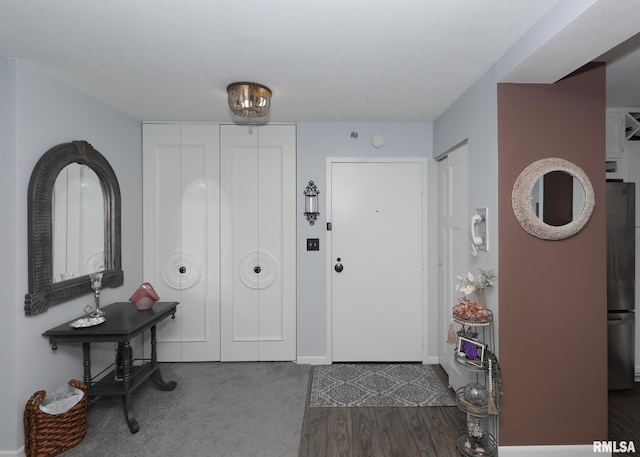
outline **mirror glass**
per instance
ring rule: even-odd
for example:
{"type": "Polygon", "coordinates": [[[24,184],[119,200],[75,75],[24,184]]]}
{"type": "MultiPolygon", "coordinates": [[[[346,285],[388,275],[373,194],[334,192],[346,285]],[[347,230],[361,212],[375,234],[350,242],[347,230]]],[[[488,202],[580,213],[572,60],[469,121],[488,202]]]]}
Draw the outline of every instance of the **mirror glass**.
{"type": "Polygon", "coordinates": [[[73,163],[66,166],[57,177],[54,186],[52,200],[52,218],[53,282],[58,282],[95,272],[104,270],[104,256],[104,198],[99,178],[88,166],[73,163]]]}
{"type": "Polygon", "coordinates": [[[583,187],[579,179],[569,173],[562,171],[552,171],[542,175],[535,183],[531,195],[531,202],[532,208],[536,216],[543,222],[552,226],[560,227],[573,222],[582,212],[584,208],[586,195],[583,187]]]}

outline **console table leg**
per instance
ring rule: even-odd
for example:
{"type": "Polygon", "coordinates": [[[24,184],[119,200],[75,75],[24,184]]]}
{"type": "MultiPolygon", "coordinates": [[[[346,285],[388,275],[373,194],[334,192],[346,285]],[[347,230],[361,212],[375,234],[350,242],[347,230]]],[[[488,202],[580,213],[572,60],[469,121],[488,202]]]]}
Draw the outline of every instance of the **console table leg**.
{"type": "Polygon", "coordinates": [[[159,390],[164,391],[171,391],[175,389],[177,385],[177,381],[173,381],[165,382],[163,379],[159,369],[154,372],[150,376],[153,383],[159,390]]]}
{"type": "Polygon", "coordinates": [[[129,341],[123,342],[121,347],[122,353],[123,377],[123,385],[125,393],[122,397],[126,419],[131,433],[133,434],[139,432],[139,425],[137,421],[134,417],[133,400],[131,390],[130,367],[130,353],[131,349],[129,341]]]}
{"type": "Polygon", "coordinates": [[[157,362],[157,346],[156,327],[157,326],[153,325],[150,330],[151,336],[151,361],[152,367],[156,368],[157,362]]]}
{"type": "Polygon", "coordinates": [[[90,358],[90,343],[85,342],[82,343],[83,351],[83,381],[89,392],[90,392],[91,388],[91,381],[90,358]]]}
{"type": "Polygon", "coordinates": [[[155,370],[151,375],[151,379],[153,383],[159,390],[164,391],[171,391],[175,389],[177,385],[176,381],[165,382],[162,378],[159,368],[157,368],[157,352],[156,345],[157,347],[156,332],[156,327],[155,325],[151,327],[151,362],[152,366],[155,370]]]}
{"type": "Polygon", "coordinates": [[[134,417],[132,394],[122,395],[123,409],[124,407],[125,417],[130,431],[133,435],[139,431],[139,425],[137,421],[134,417]]]}

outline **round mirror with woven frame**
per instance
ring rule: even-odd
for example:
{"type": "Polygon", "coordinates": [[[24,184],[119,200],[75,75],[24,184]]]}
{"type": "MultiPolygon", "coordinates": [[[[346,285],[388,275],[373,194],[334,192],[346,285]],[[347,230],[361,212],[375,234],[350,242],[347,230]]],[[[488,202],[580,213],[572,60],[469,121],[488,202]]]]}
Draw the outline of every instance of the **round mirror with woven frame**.
{"type": "Polygon", "coordinates": [[[592,185],[588,177],[580,167],[569,161],[559,158],[545,158],[532,163],[523,170],[517,178],[512,190],[512,208],[515,216],[521,227],[530,234],[538,238],[546,240],[560,240],[568,238],[578,233],[586,224],[590,218],[595,206],[595,198],[592,185]],[[556,171],[560,171],[570,174],[580,183],[584,192],[584,205],[579,213],[569,223],[559,226],[555,226],[544,222],[534,211],[532,203],[532,193],[535,185],[544,175],[556,171]]]}

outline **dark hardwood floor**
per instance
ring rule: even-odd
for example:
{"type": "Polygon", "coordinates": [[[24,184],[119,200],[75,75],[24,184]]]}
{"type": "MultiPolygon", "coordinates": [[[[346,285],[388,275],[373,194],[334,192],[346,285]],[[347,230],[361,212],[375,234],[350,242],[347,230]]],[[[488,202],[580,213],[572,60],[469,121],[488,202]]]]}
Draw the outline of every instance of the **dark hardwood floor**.
{"type": "MultiPolygon", "coordinates": [[[[465,426],[467,416],[456,407],[415,407],[328,408],[306,407],[301,436],[301,440],[298,457],[459,457],[455,443],[456,433],[465,426]]],[[[612,441],[634,441],[635,446],[640,447],[640,383],[636,383],[633,390],[610,391],[608,397],[608,439],[612,441]]],[[[446,376],[442,370],[439,375],[446,385],[446,376]]]]}
{"type": "MultiPolygon", "coordinates": [[[[456,407],[384,407],[332,408],[306,407],[301,434],[299,457],[458,457],[455,443],[457,432],[465,427],[466,415],[456,407]]],[[[439,366],[437,372],[446,385],[446,374],[439,366]]]]}
{"type": "Polygon", "coordinates": [[[455,442],[457,431],[465,427],[465,415],[455,407],[389,407],[327,408],[312,407],[306,409],[302,430],[298,457],[458,457],[455,442]]]}
{"type": "Polygon", "coordinates": [[[635,383],[634,389],[628,390],[610,391],[608,396],[609,400],[608,405],[608,439],[614,441],[633,441],[637,451],[640,451],[640,383],[635,383]]]}

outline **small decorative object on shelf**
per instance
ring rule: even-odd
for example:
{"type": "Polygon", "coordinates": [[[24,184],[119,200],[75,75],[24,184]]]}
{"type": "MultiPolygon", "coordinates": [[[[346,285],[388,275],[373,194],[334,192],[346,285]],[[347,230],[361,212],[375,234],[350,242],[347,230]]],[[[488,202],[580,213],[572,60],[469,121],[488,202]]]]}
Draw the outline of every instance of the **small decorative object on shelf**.
{"type": "Polygon", "coordinates": [[[492,313],[486,306],[470,300],[465,297],[460,297],[459,301],[453,308],[453,318],[462,322],[483,324],[490,322],[492,318],[492,313]]]}
{"type": "Polygon", "coordinates": [[[487,413],[493,415],[497,414],[497,410],[494,397],[493,384],[493,376],[494,378],[493,369],[493,362],[491,356],[488,359],[488,386],[489,384],[488,392],[487,413]]]}
{"type": "Polygon", "coordinates": [[[481,383],[473,382],[456,390],[456,403],[459,408],[468,414],[485,415],[487,414],[488,395],[489,395],[487,389],[481,383]]]}
{"type": "MultiPolygon", "coordinates": [[[[119,382],[124,380],[124,343],[119,342],[115,344],[116,353],[115,354],[115,380],[119,382]]],[[[132,351],[133,350],[129,349],[129,374],[131,375],[133,371],[133,360],[132,351]]]]}
{"type": "Polygon", "coordinates": [[[103,271],[89,273],[90,280],[91,282],[91,286],[94,291],[95,295],[95,307],[94,311],[89,315],[92,317],[104,317],[104,312],[100,308],[100,293],[102,286],[103,271]]]}
{"type": "Polygon", "coordinates": [[[470,414],[467,414],[467,432],[469,439],[470,444],[472,449],[486,448],[486,438],[488,433],[487,428],[486,417],[482,417],[470,414]]]}
{"type": "Polygon", "coordinates": [[[146,282],[141,284],[138,288],[130,298],[129,300],[137,306],[138,310],[144,310],[151,309],[154,303],[160,299],[159,295],[156,292],[151,284],[146,282]]]}
{"type": "Polygon", "coordinates": [[[463,389],[464,397],[463,397],[465,401],[474,406],[486,406],[488,399],[488,392],[484,385],[474,382],[466,385],[463,389]]]}
{"type": "Polygon", "coordinates": [[[488,364],[488,391],[489,395],[487,407],[487,413],[493,415],[498,415],[500,410],[498,399],[502,392],[502,378],[499,363],[496,355],[492,351],[487,351],[486,356],[488,364]]]}
{"type": "MultiPolygon", "coordinates": [[[[100,316],[98,317],[86,317],[77,319],[69,323],[69,326],[73,328],[83,328],[90,327],[104,323],[106,320],[104,316],[100,316]]],[[[93,308],[88,305],[85,310],[88,314],[92,314],[93,308]]]]}
{"type": "Polygon", "coordinates": [[[475,437],[469,436],[466,429],[460,431],[458,434],[456,445],[462,455],[472,457],[492,457],[497,456],[497,446],[494,437],[487,433],[478,441],[475,437]]]}
{"type": "Polygon", "coordinates": [[[476,340],[466,338],[462,336],[458,336],[458,348],[457,357],[466,361],[468,363],[480,367],[484,367],[484,360],[486,345],[476,340]]]}

